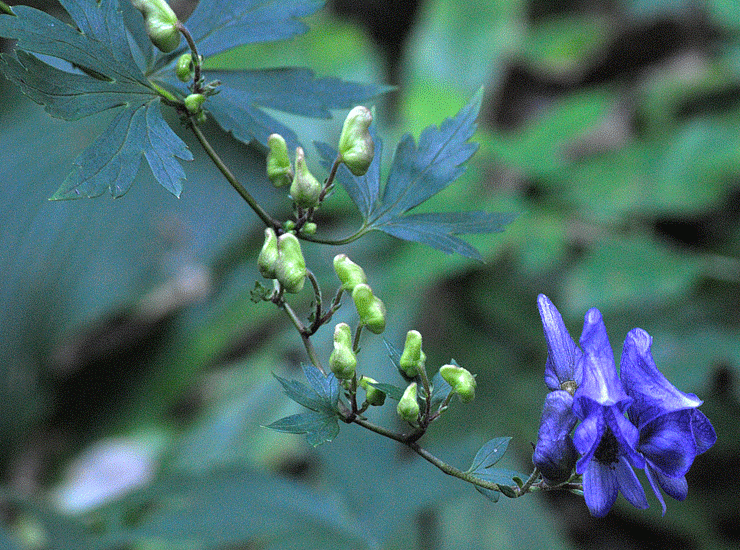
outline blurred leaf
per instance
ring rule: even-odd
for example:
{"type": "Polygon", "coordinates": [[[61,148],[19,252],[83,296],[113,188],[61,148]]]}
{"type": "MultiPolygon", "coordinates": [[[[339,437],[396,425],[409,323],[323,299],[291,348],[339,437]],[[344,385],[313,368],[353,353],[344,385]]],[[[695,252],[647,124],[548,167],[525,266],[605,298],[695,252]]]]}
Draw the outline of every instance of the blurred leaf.
{"type": "Polygon", "coordinates": [[[568,157],[568,146],[577,138],[583,137],[589,130],[593,130],[614,103],[614,94],[601,90],[589,90],[562,99],[541,115],[529,122],[524,128],[511,133],[493,133],[485,151],[493,155],[496,160],[505,164],[516,167],[531,177],[552,175],[572,162],[568,157]]]}
{"type": "Polygon", "coordinates": [[[405,389],[391,384],[383,383],[371,383],[371,385],[386,394],[387,397],[396,401],[400,401],[403,395],[405,389]]]}
{"type": "Polygon", "coordinates": [[[109,548],[133,542],[164,540],[174,543],[196,543],[205,550],[255,543],[307,549],[316,548],[317,541],[327,541],[340,547],[366,548],[375,546],[365,529],[333,495],[327,497],[299,484],[243,468],[229,468],[196,475],[169,474],[147,488],[93,514],[110,529],[95,546],[72,545],[67,548],[109,548]]]}
{"type": "Polygon", "coordinates": [[[163,120],[159,108],[159,96],[137,65],[131,51],[117,0],[109,0],[99,4],[81,0],[67,0],[63,3],[79,28],[79,31],[40,11],[24,6],[15,7],[16,17],[0,15],[0,36],[18,39],[15,55],[3,54],[0,58],[0,70],[36,102],[42,104],[51,115],[68,120],[74,120],[113,108],[124,107],[104,133],[73,162],[75,166],[53,198],[58,199],[100,196],[107,190],[115,197],[125,194],[129,189],[138,170],[142,155],[146,159],[157,181],[177,197],[181,194],[184,171],[175,159],[192,160],[192,155],[184,143],[163,120]],[[53,67],[28,54],[24,50],[56,57],[84,69],[86,74],[74,74],[53,67]]]}
{"type": "Polygon", "coordinates": [[[519,472],[511,470],[493,468],[479,470],[473,473],[482,480],[498,484],[501,488],[501,492],[493,491],[479,486],[475,486],[476,490],[494,503],[498,501],[499,495],[502,494],[510,498],[515,498],[516,494],[509,487],[515,484],[514,478],[524,479],[528,476],[524,476],[519,472]]]}
{"type": "MultiPolygon", "coordinates": [[[[452,390],[452,388],[448,382],[437,372],[432,378],[430,382],[432,386],[432,394],[430,407],[433,412],[438,410],[439,407],[447,398],[452,390]]],[[[450,360],[452,365],[459,366],[454,360],[450,360]]]]}
{"type": "Polygon", "coordinates": [[[304,368],[304,373],[311,384],[310,388],[299,382],[286,380],[277,375],[273,375],[279,381],[289,398],[301,405],[313,411],[319,412],[332,413],[336,412],[337,402],[339,391],[339,385],[337,380],[332,373],[325,377],[314,365],[306,365],[304,368]]]}
{"type": "Polygon", "coordinates": [[[622,309],[630,307],[649,308],[667,300],[676,300],[690,289],[702,271],[704,263],[700,257],[677,253],[645,237],[635,237],[598,243],[582,262],[569,271],[565,280],[568,313],[582,312],[592,307],[622,309]]]}

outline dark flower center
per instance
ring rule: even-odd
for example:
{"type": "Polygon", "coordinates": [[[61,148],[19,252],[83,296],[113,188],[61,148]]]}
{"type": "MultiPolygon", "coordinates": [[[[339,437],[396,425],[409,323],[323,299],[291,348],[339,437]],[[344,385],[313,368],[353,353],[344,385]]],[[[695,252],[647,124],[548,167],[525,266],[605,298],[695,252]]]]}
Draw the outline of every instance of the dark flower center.
{"type": "Polygon", "coordinates": [[[608,426],[594,454],[594,458],[599,462],[603,464],[610,464],[618,462],[619,450],[619,442],[608,426]]]}

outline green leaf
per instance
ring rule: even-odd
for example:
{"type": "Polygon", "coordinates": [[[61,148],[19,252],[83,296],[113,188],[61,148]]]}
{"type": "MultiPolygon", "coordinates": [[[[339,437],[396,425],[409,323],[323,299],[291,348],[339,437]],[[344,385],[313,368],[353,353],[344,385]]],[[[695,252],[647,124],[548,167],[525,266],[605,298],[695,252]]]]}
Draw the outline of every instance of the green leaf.
{"type": "Polygon", "coordinates": [[[296,381],[290,381],[274,375],[276,379],[280,382],[289,398],[310,410],[310,412],[295,414],[281,419],[267,426],[273,430],[296,434],[306,434],[308,442],[314,446],[334,439],[339,432],[337,403],[339,396],[339,382],[333,374],[326,376],[317,368],[312,365],[304,365],[303,370],[310,387],[296,381]]]}
{"type": "MultiPolygon", "coordinates": [[[[455,235],[462,234],[499,232],[515,218],[514,214],[496,214],[481,212],[430,213],[406,215],[410,211],[452,184],[465,170],[464,165],[477,150],[477,145],[469,142],[477,127],[475,120],[480,108],[483,90],[480,89],[455,117],[445,119],[439,128],[432,126],[422,132],[417,145],[410,134],[405,135],[397,147],[382,197],[379,199],[380,179],[380,159],[382,155],[382,141],[374,135],[376,154],[366,176],[353,176],[344,165],[337,171],[337,177],[359,209],[364,221],[364,230],[379,230],[403,240],[416,241],[447,253],[457,253],[466,257],[482,260],[480,253],[473,247],[455,235]]],[[[336,150],[325,144],[316,144],[326,167],[336,159],[336,150]]]]}
{"type": "Polygon", "coordinates": [[[508,447],[511,437],[498,437],[489,441],[482,446],[476,454],[470,467],[468,472],[477,474],[494,465],[503,457],[508,447]]]}
{"type": "Polygon", "coordinates": [[[163,540],[177,548],[197,548],[208,550],[251,546],[257,543],[260,548],[367,548],[372,546],[365,529],[336,495],[327,496],[303,485],[246,468],[231,467],[212,471],[204,475],[176,473],[162,476],[149,487],[95,512],[93,517],[106,528],[104,533],[93,538],[86,544],[81,541],[66,548],[97,548],[104,549],[135,546],[148,542],[159,549],[163,540]]]}
{"type": "MultiPolygon", "coordinates": [[[[476,476],[485,481],[498,484],[501,490],[500,494],[512,498],[516,498],[516,493],[509,487],[515,483],[513,478],[521,478],[522,474],[513,470],[503,469],[490,469],[476,472],[476,476]]],[[[476,490],[494,503],[498,501],[499,496],[499,492],[477,486],[475,486],[476,490]]]]}
{"type": "Polygon", "coordinates": [[[138,66],[130,49],[123,18],[117,0],[104,0],[99,3],[81,0],[62,0],[62,4],[78,26],[78,30],[47,14],[29,7],[19,6],[15,8],[16,17],[0,15],[0,36],[18,39],[15,55],[7,54],[0,55],[0,71],[53,116],[68,120],[75,120],[110,109],[122,109],[101,137],[76,158],[72,171],[52,198],[59,199],[99,196],[107,190],[115,197],[121,196],[130,188],[143,156],[147,161],[157,181],[176,196],[181,194],[184,172],[176,159],[191,160],[192,155],[184,143],[169,127],[163,119],[159,107],[159,95],[138,66]],[[25,52],[51,56],[70,63],[72,68],[63,71],[25,52]],[[80,68],[82,73],[72,72],[75,67],[80,68]]]}
{"type": "Polygon", "coordinates": [[[207,107],[215,120],[223,129],[233,134],[235,138],[245,143],[256,140],[266,146],[268,136],[273,133],[282,134],[291,150],[299,144],[295,133],[264,110],[266,108],[303,116],[326,119],[331,118],[330,109],[350,108],[372,97],[388,91],[390,87],[370,84],[366,85],[343,81],[336,78],[316,78],[311,70],[296,68],[278,68],[271,69],[236,71],[207,71],[207,79],[217,79],[223,83],[219,88],[219,93],[208,100],[207,107]]]}
{"type": "MultiPolygon", "coordinates": [[[[200,54],[208,57],[245,44],[282,40],[306,32],[309,28],[297,19],[312,14],[323,6],[323,0],[201,0],[185,24],[196,42],[200,54]]],[[[166,65],[185,51],[187,47],[184,43],[180,48],[160,58],[157,63],[157,68],[166,65]]]]}
{"type": "Polygon", "coordinates": [[[300,413],[288,416],[278,420],[266,426],[266,427],[277,431],[294,434],[306,434],[308,443],[315,447],[325,442],[331,441],[336,437],[339,432],[339,427],[336,413],[331,414],[323,412],[311,411],[304,413],[300,413]]]}
{"type": "Polygon", "coordinates": [[[400,401],[404,393],[405,389],[392,384],[382,383],[369,383],[374,387],[385,393],[387,397],[396,401],[400,401]]]}

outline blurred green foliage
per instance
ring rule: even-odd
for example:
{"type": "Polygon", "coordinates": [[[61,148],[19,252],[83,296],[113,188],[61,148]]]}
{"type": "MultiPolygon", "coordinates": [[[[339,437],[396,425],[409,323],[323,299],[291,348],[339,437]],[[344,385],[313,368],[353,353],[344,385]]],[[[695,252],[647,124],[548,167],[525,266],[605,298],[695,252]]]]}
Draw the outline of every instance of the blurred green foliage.
{"type": "MultiPolygon", "coordinates": [[[[670,502],[664,519],[654,498],[646,514],[620,501],[605,520],[592,520],[581,499],[570,495],[534,495],[493,504],[387,440],[344,425],[336,441],[312,450],[301,437],[275,433],[260,427],[296,411],[270,373],[297,379],[304,349],[287,319],[268,305],[250,302],[263,228],[183,133],[197,159],[186,167],[189,183],[180,201],[151,185],[137,185],[120,201],[47,202],[71,161],[108,122],[106,115],[70,125],[51,119],[3,81],[4,108],[0,114],[0,299],[0,470],[2,474],[0,546],[4,548],[196,549],[271,548],[586,548],[627,547],[736,548],[740,503],[731,482],[740,464],[740,117],[740,17],[732,1],[635,1],[604,3],[507,0],[420,1],[408,32],[393,39],[400,45],[398,92],[377,102],[376,120],[389,152],[398,138],[454,115],[482,83],[487,87],[476,140],[482,146],[459,181],[430,202],[429,210],[481,209],[521,213],[504,234],[469,239],[486,258],[483,264],[375,234],[338,250],[307,244],[303,251],[320,280],[332,289],[331,257],[343,251],[362,266],[390,311],[386,338],[399,347],[411,327],[422,332],[430,369],[454,359],[478,377],[476,401],[454,406],[423,442],[447,461],[465,468],[482,443],[496,436],[513,436],[505,462],[513,469],[527,471],[545,389],[542,379],[546,350],[535,303],[538,292],[549,294],[575,336],[588,307],[601,308],[617,355],[626,331],[638,325],[654,337],[653,352],[661,371],[681,389],[699,394],[719,436],[717,445],[698,459],[689,475],[689,495],[685,503],[670,502]],[[73,483],[74,462],[95,442],[123,441],[136,451],[146,487],[76,516],[57,511],[81,507],[96,484],[73,483]]],[[[288,42],[248,47],[209,61],[211,67],[309,66],[318,75],[379,82],[387,70],[387,44],[374,42],[371,23],[342,18],[329,9],[307,19],[313,32],[288,42]]],[[[210,136],[256,197],[279,217],[290,205],[263,178],[263,151],[241,145],[210,128],[210,136]]],[[[340,190],[322,213],[322,230],[342,237],[359,222],[348,197],[340,190]]],[[[360,355],[361,372],[398,385],[380,338],[367,338],[360,355]]],[[[283,117],[304,143],[337,141],[341,114],[330,122],[283,117]]],[[[91,459],[106,480],[121,480],[133,461],[108,463],[100,452],[91,459]]],[[[331,328],[317,333],[315,345],[329,357],[331,328]]],[[[397,423],[392,407],[373,412],[378,422],[397,423]]],[[[342,307],[336,320],[352,322],[352,307],[342,307]]]]}

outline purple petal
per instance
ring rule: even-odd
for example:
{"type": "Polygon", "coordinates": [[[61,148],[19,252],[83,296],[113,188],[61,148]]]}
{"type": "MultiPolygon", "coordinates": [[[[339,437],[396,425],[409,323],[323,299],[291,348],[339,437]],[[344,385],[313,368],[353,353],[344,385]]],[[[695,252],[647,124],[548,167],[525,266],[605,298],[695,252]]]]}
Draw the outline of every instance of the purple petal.
{"type": "Polygon", "coordinates": [[[695,440],[696,448],[696,454],[700,454],[706,452],[709,448],[713,446],[717,439],[716,433],[708,418],[700,411],[695,410],[691,410],[691,430],[695,440]]]}
{"type": "Polygon", "coordinates": [[[557,390],[549,393],[546,398],[541,419],[538,435],[538,439],[532,459],[535,466],[541,471],[544,478],[552,484],[561,483],[570,478],[577,458],[577,454],[570,434],[577,421],[571,410],[573,398],[567,391],[557,390]]]}
{"type": "Polygon", "coordinates": [[[666,505],[663,496],[656,479],[653,474],[653,470],[648,465],[645,469],[646,476],[653,491],[660,503],[662,508],[662,515],[665,516],[666,510],[666,505]]]}
{"type": "Polygon", "coordinates": [[[658,416],[667,412],[698,407],[702,402],[696,395],[682,392],[672,385],[657,368],[650,352],[652,340],[648,333],[641,329],[637,328],[629,332],[625,340],[621,362],[621,378],[626,392],[635,400],[630,410],[630,414],[640,428],[658,416]]]}
{"type": "Polygon", "coordinates": [[[619,487],[627,501],[640,510],[648,508],[648,504],[644,490],[631,466],[625,457],[621,457],[619,461],[614,466],[619,487]]]}
{"type": "Polygon", "coordinates": [[[666,507],[660,488],[670,496],[676,500],[683,501],[686,497],[688,493],[688,485],[685,477],[678,477],[674,478],[665,476],[648,464],[645,471],[653,491],[663,507],[663,514],[665,514],[666,507]]]}
{"type": "Polygon", "coordinates": [[[570,335],[559,312],[546,295],[540,294],[537,301],[548,348],[548,356],[545,369],[545,381],[548,388],[552,390],[562,389],[561,383],[572,380],[580,385],[581,377],[578,360],[581,354],[570,335]]]}
{"type": "Polygon", "coordinates": [[[606,430],[606,423],[604,422],[603,415],[596,414],[586,417],[576,429],[573,438],[574,444],[582,458],[578,460],[575,471],[579,474],[583,474],[591,460],[606,430]]]}
{"type": "Polygon", "coordinates": [[[611,465],[602,464],[596,461],[591,461],[583,476],[584,497],[587,506],[593,517],[604,517],[609,511],[616,500],[618,492],[618,486],[617,477],[615,472],[611,465]]]}
{"type": "Polygon", "coordinates": [[[625,392],[617,374],[612,352],[601,314],[597,309],[593,308],[585,316],[583,332],[580,342],[583,350],[582,362],[583,366],[583,381],[575,393],[574,413],[581,419],[585,418],[587,404],[583,401],[590,400],[604,406],[617,406],[623,412],[632,400],[625,392]]]}
{"type": "Polygon", "coordinates": [[[612,407],[605,413],[607,423],[620,445],[620,452],[627,456],[628,460],[634,467],[643,468],[645,464],[645,459],[637,452],[637,446],[639,439],[639,433],[637,429],[623,414],[617,407],[612,407]]]}
{"type": "Polygon", "coordinates": [[[659,472],[670,477],[679,477],[684,476],[691,466],[697,453],[695,442],[691,428],[691,410],[682,410],[662,415],[645,425],[640,431],[640,441],[638,449],[659,472]]]}

